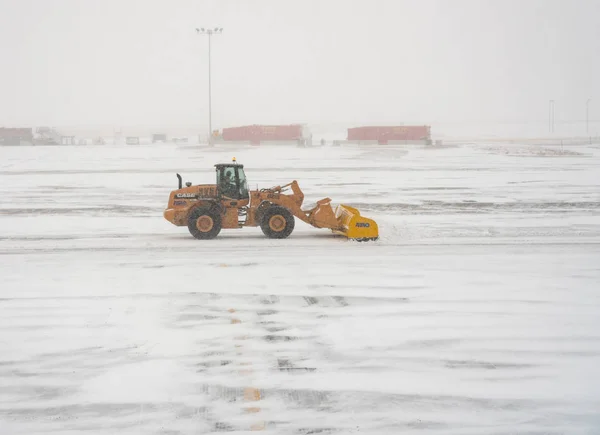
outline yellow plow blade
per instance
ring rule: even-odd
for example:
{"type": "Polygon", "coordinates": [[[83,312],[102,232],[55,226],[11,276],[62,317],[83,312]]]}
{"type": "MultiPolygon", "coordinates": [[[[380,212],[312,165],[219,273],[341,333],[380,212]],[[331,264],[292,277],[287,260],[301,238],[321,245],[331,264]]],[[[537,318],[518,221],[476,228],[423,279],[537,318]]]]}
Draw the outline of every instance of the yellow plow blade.
{"type": "Polygon", "coordinates": [[[335,213],[337,219],[340,226],[340,230],[332,230],[334,233],[343,235],[353,240],[362,241],[376,240],[379,238],[378,225],[374,220],[361,216],[359,211],[355,208],[343,204],[337,206],[335,213]]]}

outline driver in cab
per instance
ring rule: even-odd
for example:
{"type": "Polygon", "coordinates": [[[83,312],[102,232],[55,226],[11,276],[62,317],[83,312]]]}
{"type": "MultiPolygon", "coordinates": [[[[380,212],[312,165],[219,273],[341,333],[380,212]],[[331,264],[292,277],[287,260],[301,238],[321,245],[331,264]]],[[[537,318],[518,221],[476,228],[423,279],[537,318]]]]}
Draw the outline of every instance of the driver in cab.
{"type": "Polygon", "coordinates": [[[235,175],[232,169],[226,169],[222,174],[220,182],[220,189],[223,195],[231,198],[235,198],[237,193],[237,184],[235,179],[235,175]]]}

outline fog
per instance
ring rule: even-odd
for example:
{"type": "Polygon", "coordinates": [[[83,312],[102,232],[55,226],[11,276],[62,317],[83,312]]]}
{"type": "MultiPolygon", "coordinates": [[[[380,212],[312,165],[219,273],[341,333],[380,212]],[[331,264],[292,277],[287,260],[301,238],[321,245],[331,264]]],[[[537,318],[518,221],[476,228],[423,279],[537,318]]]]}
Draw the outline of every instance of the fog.
{"type": "Polygon", "coordinates": [[[600,176],[600,0],[0,0],[0,434],[197,434],[267,430],[277,434],[575,434],[600,433],[600,176]],[[208,103],[209,38],[196,28],[223,28],[212,38],[212,112],[208,103]],[[222,129],[252,124],[307,124],[303,127],[222,129]],[[417,124],[413,128],[345,129],[373,124],[417,124]],[[221,168],[237,174],[225,185],[221,168]],[[209,135],[209,112],[218,134],[209,135]],[[555,129],[548,119],[553,106],[555,129]]]}
{"type": "Polygon", "coordinates": [[[555,0],[503,1],[487,0],[368,0],[209,1],[59,0],[0,0],[0,39],[3,53],[0,74],[0,126],[66,125],[71,126],[119,126],[152,125],[208,127],[208,37],[195,32],[196,27],[223,27],[223,33],[212,38],[212,62],[213,128],[252,123],[307,123],[340,125],[374,123],[476,124],[529,123],[547,131],[549,99],[555,100],[555,123],[573,123],[580,132],[585,124],[587,99],[594,130],[598,130],[600,114],[600,88],[594,78],[600,74],[600,3],[596,0],[559,1],[555,0]]]}

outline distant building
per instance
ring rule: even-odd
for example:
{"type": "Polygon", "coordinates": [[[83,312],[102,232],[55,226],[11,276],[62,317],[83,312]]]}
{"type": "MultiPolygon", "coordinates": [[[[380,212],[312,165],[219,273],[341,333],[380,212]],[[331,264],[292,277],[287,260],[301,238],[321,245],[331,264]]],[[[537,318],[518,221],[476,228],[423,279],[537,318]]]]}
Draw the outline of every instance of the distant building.
{"type": "Polygon", "coordinates": [[[381,145],[390,144],[402,144],[407,143],[420,144],[431,144],[431,127],[426,125],[408,126],[398,125],[400,126],[368,126],[348,128],[347,141],[358,143],[376,143],[381,145]]]}
{"type": "Polygon", "coordinates": [[[153,134],[152,137],[152,143],[156,143],[158,142],[163,143],[167,142],[167,135],[163,133],[159,133],[161,134],[153,134]]]}
{"type": "Polygon", "coordinates": [[[32,128],[0,128],[0,145],[10,145],[33,144],[33,132],[32,128]]]}
{"type": "Polygon", "coordinates": [[[73,136],[61,136],[61,145],[75,145],[75,137],[73,136]]]}
{"type": "Polygon", "coordinates": [[[36,130],[37,136],[34,140],[36,145],[57,145],[61,143],[61,136],[55,129],[45,126],[37,127],[36,130]]]}
{"type": "Polygon", "coordinates": [[[312,135],[306,125],[302,124],[280,125],[259,125],[255,124],[243,126],[223,128],[221,135],[213,139],[215,143],[244,143],[253,145],[266,144],[294,144],[302,146],[312,146],[312,135]]]}

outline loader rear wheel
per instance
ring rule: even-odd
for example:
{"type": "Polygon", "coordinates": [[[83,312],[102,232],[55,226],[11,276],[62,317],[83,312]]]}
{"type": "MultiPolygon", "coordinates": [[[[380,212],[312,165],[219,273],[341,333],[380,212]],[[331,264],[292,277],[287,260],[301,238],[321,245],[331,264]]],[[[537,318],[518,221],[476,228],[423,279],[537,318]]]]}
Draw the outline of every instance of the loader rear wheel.
{"type": "Polygon", "coordinates": [[[215,238],[219,233],[221,229],[221,216],[217,213],[205,208],[195,208],[190,214],[188,220],[188,228],[190,233],[197,239],[201,239],[203,240],[215,238]]]}
{"type": "Polygon", "coordinates": [[[295,225],[294,215],[287,209],[280,206],[270,206],[262,214],[262,218],[260,224],[262,230],[265,235],[270,238],[282,239],[288,237],[294,229],[295,225]]]}

